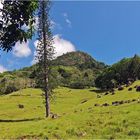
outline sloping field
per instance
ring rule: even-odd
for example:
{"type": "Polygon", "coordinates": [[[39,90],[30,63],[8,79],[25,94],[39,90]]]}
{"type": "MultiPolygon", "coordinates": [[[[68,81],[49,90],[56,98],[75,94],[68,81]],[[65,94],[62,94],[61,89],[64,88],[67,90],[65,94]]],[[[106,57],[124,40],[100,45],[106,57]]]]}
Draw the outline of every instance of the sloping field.
{"type": "Polygon", "coordinates": [[[37,89],[26,89],[10,94],[11,95],[0,96],[0,138],[17,138],[26,139],[31,138],[36,139],[57,138],[55,139],[66,138],[64,139],[73,138],[96,138],[112,139],[116,138],[118,139],[122,138],[129,139],[127,138],[136,139],[140,138],[140,103],[138,103],[138,99],[140,96],[140,92],[136,92],[135,85],[140,85],[140,81],[138,81],[129,87],[121,91],[116,90],[114,95],[109,94],[105,95],[101,91],[94,89],[88,89],[80,90],[64,88],[62,87],[55,90],[55,97],[51,101],[51,111],[56,114],[56,118],[51,118],[45,119],[44,116],[45,109],[43,103],[43,99],[41,90],[37,89]],[[112,103],[117,101],[122,102],[122,103],[112,105],[112,103]],[[132,92],[127,90],[132,86],[132,92]],[[97,98],[99,93],[102,98],[97,98]]]}

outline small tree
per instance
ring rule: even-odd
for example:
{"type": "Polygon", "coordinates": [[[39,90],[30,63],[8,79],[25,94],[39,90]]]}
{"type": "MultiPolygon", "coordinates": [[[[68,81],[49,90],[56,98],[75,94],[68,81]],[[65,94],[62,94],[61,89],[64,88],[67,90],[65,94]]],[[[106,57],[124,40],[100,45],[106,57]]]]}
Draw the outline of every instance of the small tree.
{"type": "Polygon", "coordinates": [[[43,0],[39,2],[39,11],[38,15],[39,17],[39,21],[38,30],[39,40],[37,48],[37,58],[39,62],[38,65],[38,76],[37,80],[40,84],[43,91],[44,91],[45,99],[46,117],[48,117],[50,113],[50,108],[49,97],[51,94],[51,89],[49,84],[50,78],[50,63],[53,58],[53,56],[54,50],[52,46],[53,40],[50,28],[51,26],[50,19],[49,19],[50,1],[48,0],[47,1],[43,0]]]}

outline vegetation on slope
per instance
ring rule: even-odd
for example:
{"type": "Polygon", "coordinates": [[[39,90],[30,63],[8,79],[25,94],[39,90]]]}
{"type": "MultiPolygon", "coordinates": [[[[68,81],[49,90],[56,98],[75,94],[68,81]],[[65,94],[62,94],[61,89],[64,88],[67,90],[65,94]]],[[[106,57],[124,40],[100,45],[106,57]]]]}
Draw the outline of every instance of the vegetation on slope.
{"type": "Polygon", "coordinates": [[[135,86],[140,84],[140,80],[128,87],[121,91],[116,90],[114,95],[105,95],[104,91],[100,93],[101,98],[97,98],[98,90],[92,88],[90,89],[79,89],[59,88],[54,91],[56,97],[51,100],[51,108],[52,112],[58,116],[57,118],[49,118],[47,119],[43,117],[45,108],[42,102],[42,94],[41,90],[37,89],[26,89],[15,92],[11,94],[0,97],[0,126],[1,130],[0,137],[2,139],[55,139],[81,138],[88,139],[88,138],[93,139],[140,139],[140,116],[140,105],[136,100],[140,97],[140,93],[136,91],[135,86]],[[121,105],[115,106],[112,105],[112,102],[120,100],[131,100],[136,98],[135,102],[126,103],[121,105]],[[95,104],[101,105],[108,102],[109,106],[95,106],[95,104]],[[132,86],[132,92],[127,90],[132,86]],[[23,108],[19,108],[19,104],[24,106],[23,108]]]}
{"type": "MultiPolygon", "coordinates": [[[[51,86],[53,87],[62,86],[74,88],[84,88],[94,86],[94,81],[98,74],[100,74],[105,67],[106,67],[105,64],[95,61],[92,57],[85,53],[81,52],[77,51],[79,52],[73,52],[65,54],[61,56],[54,60],[53,60],[52,64],[53,64],[50,77],[51,81],[51,86]]],[[[35,80],[37,74],[36,67],[38,65],[32,65],[34,66],[24,68],[19,70],[16,70],[11,72],[7,72],[0,74],[0,93],[5,94],[11,93],[13,91],[17,91],[17,90],[29,87],[37,87],[37,88],[41,87],[41,83],[36,83],[35,80]]]]}
{"type": "Polygon", "coordinates": [[[77,52],[73,52],[67,53],[61,56],[60,56],[55,60],[53,62],[54,65],[58,65],[69,66],[75,66],[79,68],[80,69],[86,69],[90,68],[99,69],[104,69],[105,65],[104,63],[98,62],[94,59],[88,54],[84,52],[78,51],[77,52]]]}
{"type": "Polygon", "coordinates": [[[117,87],[123,84],[129,84],[129,82],[133,82],[138,79],[140,79],[140,57],[137,55],[136,55],[132,58],[125,58],[110,67],[109,67],[103,71],[104,72],[100,74],[95,81],[97,87],[104,89],[108,89],[112,88],[117,87]]]}

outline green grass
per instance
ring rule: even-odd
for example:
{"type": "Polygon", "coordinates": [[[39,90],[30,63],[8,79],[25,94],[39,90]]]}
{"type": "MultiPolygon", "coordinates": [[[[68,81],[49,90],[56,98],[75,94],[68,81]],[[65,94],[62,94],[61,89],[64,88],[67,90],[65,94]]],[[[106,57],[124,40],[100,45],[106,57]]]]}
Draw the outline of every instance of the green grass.
{"type": "MultiPolygon", "coordinates": [[[[43,99],[41,90],[37,89],[26,89],[10,94],[11,95],[0,96],[0,139],[6,138],[10,139],[14,138],[32,138],[36,139],[40,138],[44,139],[48,138],[52,139],[53,138],[59,139],[78,138],[112,139],[140,139],[140,104],[136,102],[128,103],[121,105],[117,106],[101,107],[102,106],[96,107],[93,105],[96,103],[100,104],[107,103],[111,104],[113,100],[114,101],[121,100],[138,99],[140,97],[140,93],[135,91],[136,89],[129,91],[127,87],[122,91],[117,91],[116,89],[115,95],[108,95],[104,96],[103,93],[101,98],[97,98],[97,93],[90,90],[94,89],[86,89],[80,90],[64,88],[61,87],[55,90],[55,98],[51,102],[51,112],[55,113],[60,116],[56,119],[50,118],[46,119],[44,114],[45,110],[43,103],[43,99]],[[18,104],[23,104],[24,108],[22,109],[18,108],[18,104]],[[85,100],[88,101],[84,103],[80,103],[85,100]]],[[[136,81],[132,86],[133,87],[136,85],[140,85],[140,81],[136,81]]]]}

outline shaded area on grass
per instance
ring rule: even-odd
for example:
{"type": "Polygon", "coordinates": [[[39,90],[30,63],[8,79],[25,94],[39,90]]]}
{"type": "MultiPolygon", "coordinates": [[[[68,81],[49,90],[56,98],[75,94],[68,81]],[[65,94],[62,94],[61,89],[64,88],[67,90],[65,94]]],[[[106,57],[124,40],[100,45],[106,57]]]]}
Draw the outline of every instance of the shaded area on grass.
{"type": "Polygon", "coordinates": [[[21,122],[32,121],[36,121],[44,119],[42,118],[31,118],[29,119],[22,119],[12,120],[8,119],[10,120],[6,119],[8,120],[4,119],[0,119],[0,122],[21,122]]]}
{"type": "Polygon", "coordinates": [[[108,91],[106,90],[94,89],[88,91],[91,91],[89,92],[101,93],[108,91]]]}

